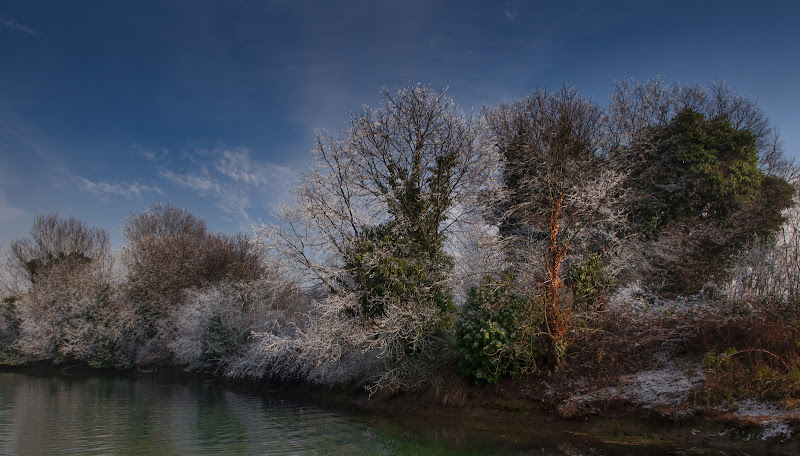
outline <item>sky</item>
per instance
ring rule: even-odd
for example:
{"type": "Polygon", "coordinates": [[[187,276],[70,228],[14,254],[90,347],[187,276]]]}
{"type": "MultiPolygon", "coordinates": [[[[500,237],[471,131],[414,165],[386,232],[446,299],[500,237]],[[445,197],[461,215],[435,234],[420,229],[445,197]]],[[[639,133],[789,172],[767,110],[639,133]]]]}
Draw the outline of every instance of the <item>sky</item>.
{"type": "Polygon", "coordinates": [[[705,84],[724,80],[736,91],[754,99],[780,131],[787,156],[800,160],[800,78],[800,3],[793,1],[760,1],[472,0],[336,1],[242,0],[76,1],[0,0],[0,246],[27,235],[36,214],[55,212],[107,229],[116,248],[124,244],[120,229],[126,218],[158,201],[178,204],[206,220],[211,231],[252,233],[253,224],[278,221],[273,216],[310,163],[316,130],[336,132],[345,127],[350,114],[381,103],[380,91],[420,82],[446,91],[466,114],[477,113],[481,106],[522,97],[536,88],[559,89],[564,83],[605,104],[616,79],[662,77],[671,84],[705,84]]]}

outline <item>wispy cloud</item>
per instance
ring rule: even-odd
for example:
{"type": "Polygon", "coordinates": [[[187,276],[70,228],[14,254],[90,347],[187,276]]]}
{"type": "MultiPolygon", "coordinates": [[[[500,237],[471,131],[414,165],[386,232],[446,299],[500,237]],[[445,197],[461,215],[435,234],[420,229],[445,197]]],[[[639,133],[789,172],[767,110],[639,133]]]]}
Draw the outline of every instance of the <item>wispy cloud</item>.
{"type": "MultiPolygon", "coordinates": [[[[18,208],[8,203],[3,192],[0,190],[0,248],[8,243],[13,238],[23,236],[32,216],[30,212],[24,209],[18,208]]],[[[2,277],[0,277],[0,285],[2,282],[2,277]]]]}
{"type": "Polygon", "coordinates": [[[29,27],[17,21],[13,18],[4,13],[0,13],[0,28],[5,28],[24,33],[33,36],[41,36],[42,33],[32,29],[29,27]]]}
{"type": "Polygon", "coordinates": [[[159,172],[160,177],[173,184],[195,192],[201,196],[214,198],[217,207],[242,223],[252,223],[251,211],[274,211],[280,203],[286,200],[298,177],[298,173],[287,167],[251,158],[249,149],[220,146],[214,149],[197,151],[185,160],[184,169],[176,170],[163,166],[159,172]]]}
{"type": "Polygon", "coordinates": [[[69,183],[77,187],[80,191],[84,192],[101,201],[107,201],[115,197],[122,197],[128,199],[140,199],[144,193],[155,193],[161,195],[164,193],[159,187],[147,185],[138,182],[130,183],[111,183],[104,181],[93,181],[81,176],[73,175],[68,179],[69,183]]]}
{"type": "Polygon", "coordinates": [[[0,223],[4,224],[28,215],[28,211],[18,208],[10,206],[0,202],[0,223]]]}
{"type": "Polygon", "coordinates": [[[151,150],[138,145],[134,145],[130,148],[132,152],[141,156],[150,162],[157,163],[164,160],[168,155],[168,149],[163,149],[151,150]]]}
{"type": "Polygon", "coordinates": [[[506,6],[504,10],[504,14],[506,19],[511,23],[515,22],[519,14],[519,6],[517,1],[514,1],[506,6]]]}

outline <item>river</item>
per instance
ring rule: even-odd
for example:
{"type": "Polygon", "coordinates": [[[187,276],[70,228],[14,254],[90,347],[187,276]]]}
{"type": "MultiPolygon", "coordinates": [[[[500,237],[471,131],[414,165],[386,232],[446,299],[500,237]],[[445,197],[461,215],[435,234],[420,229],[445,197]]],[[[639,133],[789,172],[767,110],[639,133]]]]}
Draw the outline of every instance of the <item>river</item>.
{"type": "Polygon", "coordinates": [[[532,434],[538,437],[519,439],[462,425],[447,425],[387,418],[288,397],[277,392],[254,394],[199,382],[187,385],[172,381],[122,377],[49,375],[37,376],[14,372],[0,372],[0,454],[38,455],[53,454],[221,455],[238,454],[273,455],[486,455],[521,454],[552,455],[654,454],[655,448],[609,446],[547,433],[544,428],[532,434]]]}

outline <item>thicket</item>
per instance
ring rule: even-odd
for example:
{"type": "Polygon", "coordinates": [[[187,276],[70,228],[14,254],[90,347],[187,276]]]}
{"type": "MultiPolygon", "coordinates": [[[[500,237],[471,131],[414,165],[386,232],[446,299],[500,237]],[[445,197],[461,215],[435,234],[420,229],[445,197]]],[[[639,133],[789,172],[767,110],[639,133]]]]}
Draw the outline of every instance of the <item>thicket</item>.
{"type": "Polygon", "coordinates": [[[186,210],[168,203],[155,204],[145,211],[131,216],[123,227],[128,243],[119,255],[124,271],[121,275],[113,266],[105,232],[75,219],[51,214],[37,217],[28,238],[13,243],[8,253],[8,268],[25,279],[0,308],[0,361],[7,364],[21,364],[40,361],[58,364],[81,363],[94,367],[124,369],[139,365],[161,365],[219,369],[244,347],[252,331],[265,326],[270,311],[293,295],[292,284],[278,284],[246,236],[207,233],[204,222],[186,210]]]}
{"type": "MultiPolygon", "coordinates": [[[[295,191],[296,199],[282,210],[280,225],[257,227],[255,237],[209,233],[204,221],[185,209],[162,202],[130,217],[124,224],[125,247],[111,256],[105,231],[55,214],[36,217],[30,237],[13,242],[8,250],[8,268],[17,285],[0,304],[0,356],[3,363],[43,361],[121,368],[139,365],[169,365],[212,370],[230,376],[366,386],[372,391],[414,389],[425,385],[435,371],[456,364],[477,384],[496,383],[503,377],[562,369],[566,362],[595,362],[610,371],[621,356],[646,361],[649,356],[632,350],[682,350],[687,341],[703,340],[711,373],[734,367],[725,359],[770,359],[770,379],[792,380],[797,366],[784,359],[794,351],[773,352],[762,340],[744,339],[729,347],[706,331],[712,321],[744,326],[749,319],[776,318],[777,325],[798,321],[800,287],[796,167],[782,156],[779,139],[756,104],[723,86],[671,86],[652,80],[618,82],[607,107],[566,87],[556,91],[537,90],[523,98],[484,108],[476,118],[464,115],[447,95],[420,84],[385,92],[382,105],[352,115],[348,127],[336,135],[319,135],[314,152],[315,163],[295,191]],[[732,347],[746,355],[723,355],[732,347]]],[[[774,391],[797,393],[792,385],[774,391]]]]}

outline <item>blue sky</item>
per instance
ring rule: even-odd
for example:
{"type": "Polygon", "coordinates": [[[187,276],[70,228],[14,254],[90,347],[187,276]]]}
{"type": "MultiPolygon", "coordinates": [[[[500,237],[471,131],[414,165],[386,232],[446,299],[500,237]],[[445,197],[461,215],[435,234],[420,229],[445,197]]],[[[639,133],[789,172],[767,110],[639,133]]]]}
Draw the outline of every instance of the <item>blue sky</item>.
{"type": "Polygon", "coordinates": [[[410,81],[445,88],[465,112],[523,95],[538,87],[557,88],[566,83],[604,103],[616,79],[664,76],[668,82],[691,84],[725,80],[737,91],[754,98],[781,131],[787,155],[800,158],[799,72],[800,68],[800,7],[793,1],[532,1],[416,0],[394,1],[224,1],[198,0],[78,1],[0,0],[0,246],[27,234],[34,215],[45,212],[73,215],[108,230],[116,247],[122,244],[120,228],[125,218],[157,201],[171,201],[203,217],[214,231],[250,231],[252,224],[267,220],[309,162],[316,128],[337,131],[362,104],[377,105],[382,87],[394,88],[410,81]]]}

